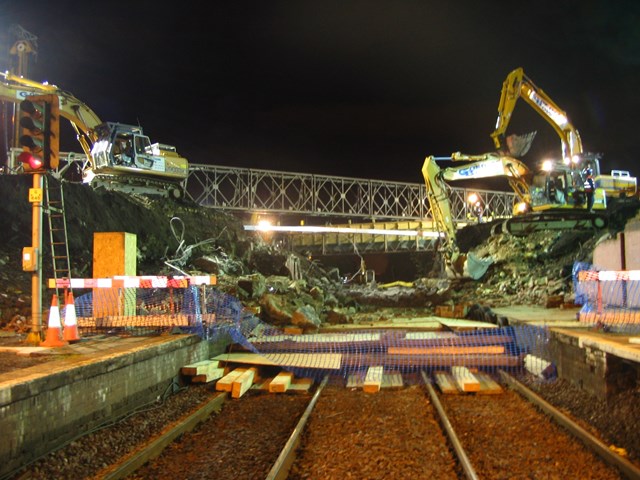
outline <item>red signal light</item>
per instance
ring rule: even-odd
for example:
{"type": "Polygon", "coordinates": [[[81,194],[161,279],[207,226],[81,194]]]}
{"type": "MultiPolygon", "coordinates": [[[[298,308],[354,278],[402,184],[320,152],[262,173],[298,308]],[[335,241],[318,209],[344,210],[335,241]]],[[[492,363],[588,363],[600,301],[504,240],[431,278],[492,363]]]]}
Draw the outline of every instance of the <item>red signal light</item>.
{"type": "Polygon", "coordinates": [[[44,164],[42,159],[38,158],[33,155],[28,151],[22,151],[18,156],[18,160],[24,164],[28,165],[31,170],[38,170],[42,169],[44,164]]]}

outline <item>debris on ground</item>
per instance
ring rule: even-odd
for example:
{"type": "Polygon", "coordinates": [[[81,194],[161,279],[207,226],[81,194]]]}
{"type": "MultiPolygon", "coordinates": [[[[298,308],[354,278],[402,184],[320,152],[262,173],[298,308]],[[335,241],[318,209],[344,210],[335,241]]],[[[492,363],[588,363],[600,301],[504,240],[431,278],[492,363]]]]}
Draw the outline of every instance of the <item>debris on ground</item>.
{"type": "MultiPolygon", "coordinates": [[[[432,313],[440,306],[467,308],[476,305],[465,317],[496,323],[500,320],[488,313],[486,309],[514,305],[535,305],[553,308],[574,303],[572,271],[575,262],[590,262],[595,245],[603,238],[616,233],[596,231],[535,232],[527,236],[491,235],[491,225],[472,225],[458,232],[458,242],[464,249],[480,258],[491,256],[493,263],[481,280],[433,278],[399,278],[388,284],[345,282],[345,276],[335,268],[324,267],[322,263],[285,249],[281,243],[267,243],[258,234],[245,232],[240,218],[222,210],[203,208],[188,202],[144,197],[92,188],[83,184],[65,183],[64,190],[73,277],[91,277],[93,232],[120,231],[137,235],[138,259],[138,275],[213,274],[217,276],[219,289],[237,298],[247,306],[260,311],[264,321],[278,325],[294,325],[305,330],[317,329],[322,324],[350,323],[354,319],[345,309],[356,311],[365,307],[421,308],[432,313]]],[[[31,243],[31,207],[28,201],[29,176],[0,176],[0,193],[5,198],[23,199],[0,204],[0,230],[5,232],[5,241],[0,244],[0,328],[21,332],[28,329],[31,305],[31,274],[21,269],[21,249],[31,243]]],[[[624,227],[625,219],[637,215],[637,206],[626,210],[610,224],[624,227]]],[[[49,249],[43,248],[44,279],[52,277],[49,249]]],[[[431,272],[442,270],[431,264],[431,272]]]]}

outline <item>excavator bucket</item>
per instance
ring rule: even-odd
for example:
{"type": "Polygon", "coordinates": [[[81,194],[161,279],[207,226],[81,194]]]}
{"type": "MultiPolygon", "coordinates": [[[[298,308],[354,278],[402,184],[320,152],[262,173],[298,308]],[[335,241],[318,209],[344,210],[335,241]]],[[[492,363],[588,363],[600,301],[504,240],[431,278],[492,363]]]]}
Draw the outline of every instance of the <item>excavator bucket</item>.
{"type": "Polygon", "coordinates": [[[490,266],[493,262],[493,258],[491,257],[480,258],[469,252],[465,263],[464,274],[473,280],[477,280],[483,277],[486,272],[490,266]]]}
{"type": "Polygon", "coordinates": [[[517,135],[513,134],[506,137],[506,142],[510,155],[517,158],[524,156],[528,152],[537,133],[537,130],[529,133],[521,135],[517,135]]]}
{"type": "Polygon", "coordinates": [[[447,278],[453,279],[460,278],[470,278],[474,280],[477,280],[483,277],[489,267],[494,261],[492,257],[488,257],[482,258],[478,257],[472,253],[467,254],[462,254],[457,257],[454,262],[444,268],[447,278]]]}

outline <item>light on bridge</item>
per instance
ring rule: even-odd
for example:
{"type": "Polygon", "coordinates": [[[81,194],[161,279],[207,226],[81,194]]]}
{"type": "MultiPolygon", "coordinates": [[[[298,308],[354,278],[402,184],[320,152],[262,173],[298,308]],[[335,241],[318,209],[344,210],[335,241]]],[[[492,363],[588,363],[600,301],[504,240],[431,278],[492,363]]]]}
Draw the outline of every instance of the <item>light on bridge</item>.
{"type": "Polygon", "coordinates": [[[307,234],[330,233],[357,234],[382,235],[407,236],[412,237],[418,236],[425,237],[436,238],[442,236],[439,232],[433,232],[422,230],[382,229],[362,228],[337,227],[317,226],[275,226],[273,225],[261,227],[260,222],[256,225],[244,225],[244,231],[263,231],[307,234]]]}
{"type": "Polygon", "coordinates": [[[264,219],[258,221],[257,225],[257,229],[261,231],[271,231],[273,226],[271,221],[264,219]]]}

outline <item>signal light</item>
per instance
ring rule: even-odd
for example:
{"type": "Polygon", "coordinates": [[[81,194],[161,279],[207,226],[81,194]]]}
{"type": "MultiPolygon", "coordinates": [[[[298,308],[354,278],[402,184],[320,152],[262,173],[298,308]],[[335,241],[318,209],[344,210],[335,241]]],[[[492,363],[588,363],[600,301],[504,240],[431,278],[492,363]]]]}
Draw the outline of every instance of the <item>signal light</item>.
{"type": "Polygon", "coordinates": [[[24,150],[17,158],[23,163],[24,171],[36,173],[57,168],[59,163],[59,114],[58,97],[54,95],[36,95],[28,97],[20,103],[21,116],[20,123],[22,130],[19,141],[24,150]]]}
{"type": "Polygon", "coordinates": [[[24,164],[24,165],[28,165],[31,170],[42,170],[44,167],[44,163],[42,159],[33,155],[30,151],[22,151],[18,156],[18,160],[24,164]]]}

